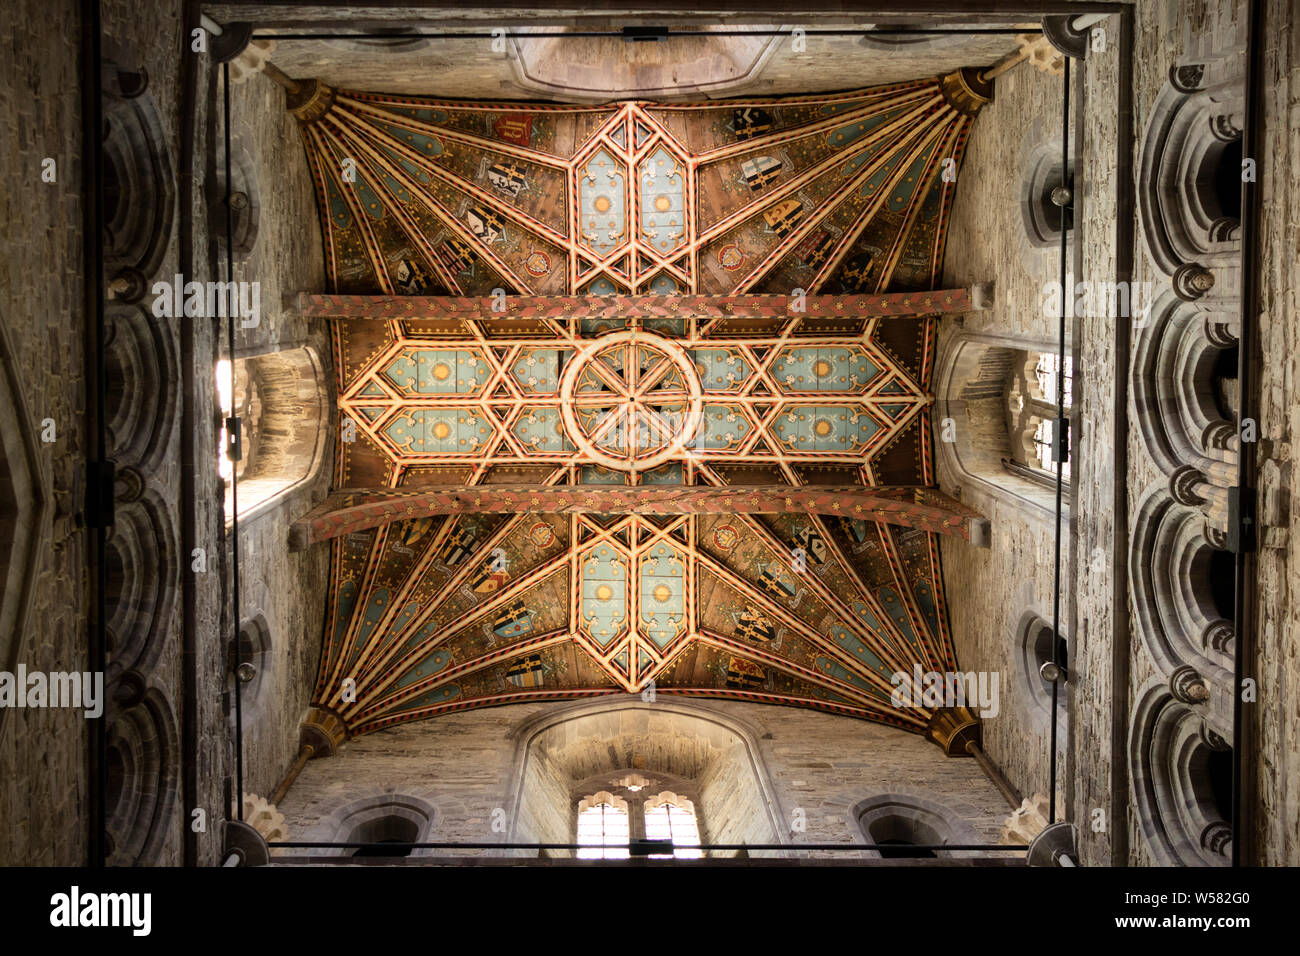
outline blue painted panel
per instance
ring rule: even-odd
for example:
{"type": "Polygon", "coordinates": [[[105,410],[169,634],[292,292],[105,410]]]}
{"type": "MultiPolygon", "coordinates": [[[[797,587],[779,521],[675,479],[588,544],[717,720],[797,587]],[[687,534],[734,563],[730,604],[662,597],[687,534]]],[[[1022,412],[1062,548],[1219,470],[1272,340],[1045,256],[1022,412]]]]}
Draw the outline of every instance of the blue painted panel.
{"type": "Polygon", "coordinates": [[[527,349],[522,351],[511,368],[511,374],[525,393],[540,394],[552,394],[558,392],[559,384],[559,349],[527,349]]]}
{"type": "Polygon", "coordinates": [[[583,631],[602,647],[607,647],[627,629],[627,571],[625,557],[607,544],[599,544],[583,558],[581,570],[581,611],[583,631]]]}
{"type": "Polygon", "coordinates": [[[600,149],[578,170],[579,242],[603,257],[627,241],[626,202],[626,172],[605,149],[600,149]]]}
{"type": "Polygon", "coordinates": [[[775,419],[772,429],[778,440],[793,452],[833,452],[857,454],[862,452],[880,427],[867,412],[859,407],[835,405],[825,406],[793,405],[775,419]]]}
{"type": "Polygon", "coordinates": [[[383,371],[384,376],[398,391],[408,394],[474,394],[480,390],[490,376],[490,368],[477,352],[467,350],[407,349],[393,360],[383,371]]]}
{"type": "Polygon", "coordinates": [[[465,408],[416,408],[407,411],[391,421],[384,429],[384,435],[401,452],[407,454],[468,454],[477,452],[487,443],[492,433],[491,427],[472,410],[465,408]]]}
{"type": "Polygon", "coordinates": [[[566,436],[559,408],[526,406],[512,430],[524,447],[540,452],[554,452],[573,451],[573,446],[566,436]]]}
{"type": "Polygon", "coordinates": [[[739,409],[720,404],[704,404],[703,409],[703,417],[694,444],[695,448],[705,450],[721,450],[735,448],[748,437],[752,429],[749,421],[739,409]]]}
{"type": "Polygon", "coordinates": [[[667,255],[686,243],[687,225],[684,170],[673,155],[661,145],[643,161],[639,168],[640,192],[640,221],[641,239],[661,255],[667,255]]]}
{"type": "Polygon", "coordinates": [[[661,541],[641,558],[640,579],[640,614],[639,631],[662,649],[685,630],[685,562],[681,552],[661,541]]]}
{"type": "Polygon", "coordinates": [[[773,363],[772,374],[787,392],[815,392],[819,391],[854,392],[864,390],[881,371],[862,350],[845,347],[791,347],[782,350],[773,363]]]}
{"type": "Polygon", "coordinates": [[[742,356],[725,349],[696,349],[690,353],[702,386],[705,391],[734,391],[742,388],[752,371],[742,356]]]}

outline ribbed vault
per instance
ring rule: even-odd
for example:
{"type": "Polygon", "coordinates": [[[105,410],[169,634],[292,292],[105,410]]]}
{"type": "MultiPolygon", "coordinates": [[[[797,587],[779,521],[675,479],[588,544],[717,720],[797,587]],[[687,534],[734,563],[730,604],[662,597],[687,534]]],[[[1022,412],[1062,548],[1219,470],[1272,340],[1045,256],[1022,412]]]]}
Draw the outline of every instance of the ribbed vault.
{"type": "Polygon", "coordinates": [[[594,107],[456,102],[340,91],[306,80],[291,96],[317,186],[331,294],[357,297],[332,321],[343,435],[334,486],[343,508],[372,493],[425,497],[419,517],[387,516],[338,527],[314,725],[330,740],[467,707],[645,691],[807,706],[933,734],[934,709],[892,705],[893,674],[955,669],[934,532],[969,533],[971,515],[951,510],[927,524],[933,484],[929,423],[937,306],[930,297],[943,259],[946,219],[969,126],[990,91],[967,72],[837,95],[676,105],[636,102],[594,107]],[[452,504],[428,506],[429,494],[524,485],[580,498],[583,486],[759,486],[748,508],[684,507],[677,513],[553,506],[463,513],[452,504]],[[780,488],[871,488],[906,521],[878,512],[781,502],[780,488]],[[917,303],[886,298],[868,308],[864,296],[916,292],[917,303]],[[475,296],[503,308],[462,309],[475,296]],[[524,316],[506,303],[533,296],[524,316]]]}

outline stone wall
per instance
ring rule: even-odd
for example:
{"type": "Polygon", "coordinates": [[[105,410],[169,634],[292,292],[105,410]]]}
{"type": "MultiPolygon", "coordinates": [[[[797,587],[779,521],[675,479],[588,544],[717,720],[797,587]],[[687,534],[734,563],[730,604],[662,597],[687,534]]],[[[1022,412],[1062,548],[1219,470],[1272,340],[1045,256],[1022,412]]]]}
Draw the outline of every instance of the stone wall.
{"type": "MultiPolygon", "coordinates": [[[[118,643],[110,651],[110,694],[119,693],[102,718],[115,747],[159,746],[153,780],[126,781],[125,793],[146,797],[137,806],[112,806],[114,862],[213,863],[220,859],[223,792],[233,777],[232,738],[220,695],[229,678],[227,650],[234,631],[217,446],[220,425],[213,368],[224,344],[220,320],[156,318],[151,283],[181,274],[201,282],[221,277],[220,210],[212,207],[221,139],[219,69],[210,57],[182,44],[179,6],[142,12],[140,5],[110,0],[103,5],[103,55],[116,67],[148,76],[143,95],[127,105],[142,104],[149,118],[147,147],[161,170],[155,212],[166,226],[151,253],[143,290],[110,305],[110,455],[119,466],[118,523],[109,535],[110,619],[118,643]],[[198,74],[197,97],[185,116],[183,74],[191,66],[198,74]],[[187,119],[194,125],[193,167],[185,169],[182,130],[187,119]],[[189,825],[193,809],[206,811],[207,829],[196,834],[189,825]],[[191,183],[188,234],[179,211],[191,183]],[[191,570],[197,548],[206,566],[191,570]]],[[[4,641],[6,662],[43,670],[86,670],[89,533],[80,523],[86,420],[82,211],[80,55],[81,23],[69,4],[42,7],[7,4],[2,15],[16,41],[0,78],[0,115],[7,126],[5,172],[19,188],[8,193],[6,221],[22,225],[5,240],[2,316],[11,370],[36,435],[44,418],[53,419],[58,440],[37,446],[43,512],[37,509],[39,540],[26,622],[4,641]],[[57,161],[57,182],[40,181],[44,157],[57,161]]],[[[247,746],[248,789],[272,790],[297,752],[297,725],[314,678],[324,604],[319,598],[329,559],[324,550],[286,559],[287,526],[328,487],[329,465],[245,529],[246,611],[266,614],[277,654],[266,689],[270,707],[258,713],[247,746]]],[[[260,183],[260,238],[235,277],[262,282],[263,323],[236,342],[241,353],[310,344],[329,367],[327,331],[310,328],[282,308],[285,293],[324,287],[319,231],[301,227],[317,218],[300,144],[279,90],[261,76],[235,93],[236,143],[248,140],[260,183]]],[[[0,761],[23,772],[9,774],[0,797],[0,861],[70,865],[86,861],[89,815],[87,781],[88,725],[75,710],[6,710],[0,717],[0,761]]]]}
{"type": "Polygon", "coordinates": [[[1300,861],[1300,724],[1294,702],[1300,698],[1300,668],[1297,661],[1295,636],[1300,630],[1300,609],[1295,600],[1295,581],[1300,563],[1300,534],[1292,534],[1300,520],[1300,492],[1289,457],[1300,422],[1300,406],[1297,402],[1297,291],[1300,287],[1300,201],[1295,188],[1297,164],[1300,158],[1300,32],[1295,3],[1269,0],[1263,37],[1262,103],[1264,116],[1259,186],[1263,201],[1260,225],[1262,298],[1259,319],[1259,419],[1261,436],[1276,443],[1271,459],[1259,459],[1259,501],[1264,544],[1257,565],[1258,610],[1254,635],[1253,663],[1246,672],[1255,674],[1259,690],[1258,702],[1245,708],[1251,739],[1259,754],[1252,772],[1257,804],[1252,817],[1250,849],[1254,862],[1263,865],[1297,865],[1300,861]]]}
{"type": "MultiPolygon", "coordinates": [[[[1138,166],[1145,136],[1159,95],[1168,82],[1171,66],[1244,48],[1246,3],[1216,3],[1209,0],[1183,0],[1137,8],[1135,19],[1132,99],[1134,120],[1132,161],[1135,188],[1144,189],[1138,166]]],[[[1133,532],[1140,504],[1151,489],[1169,484],[1144,442],[1135,417],[1142,413],[1125,394],[1136,369],[1131,360],[1127,369],[1115,368],[1115,383],[1098,382],[1098,389],[1109,390],[1126,403],[1131,417],[1127,433],[1127,527],[1112,537],[1121,541],[1133,532]]],[[[1121,739],[1132,749],[1132,712],[1140,689],[1153,680],[1164,680],[1168,675],[1158,666],[1140,628],[1131,580],[1124,589],[1128,602],[1128,613],[1117,612],[1117,621],[1127,618],[1128,648],[1119,673],[1127,672],[1127,701],[1120,697],[1113,710],[1111,733],[1117,745],[1121,739]]],[[[1113,787],[1128,790],[1126,863],[1146,866],[1159,860],[1144,837],[1129,772],[1112,759],[1108,771],[1113,787]]],[[[1133,279],[1160,291],[1170,288],[1170,280],[1157,267],[1136,210],[1133,222],[1135,238],[1133,279]]],[[[1093,772],[1094,754],[1082,740],[1078,751],[1080,778],[1102,779],[1104,774],[1093,772]]],[[[1097,528],[1104,533],[1108,519],[1105,512],[1097,514],[1097,528]]],[[[1211,686],[1213,695],[1232,697],[1228,688],[1211,686]]],[[[1114,850],[1125,850],[1124,844],[1112,844],[1112,861],[1121,862],[1114,850]]],[[[1128,335],[1136,343],[1139,332],[1135,324],[1128,335]]],[[[1099,280],[1113,277],[1099,272],[1099,280]]],[[[1116,328],[1117,342],[1123,336],[1116,328]]],[[[1126,652],[1119,647],[1117,657],[1126,652]]]]}
{"type": "MultiPolygon", "coordinates": [[[[1054,143],[1059,154],[1062,80],[1023,62],[995,80],[994,99],[977,117],[960,172],[941,287],[959,287],[992,281],[995,288],[992,308],[940,323],[938,369],[944,369],[950,351],[967,343],[1055,351],[1057,321],[1044,307],[1044,284],[1059,281],[1059,250],[1032,246],[1022,222],[1023,181],[1032,156],[1046,144],[1054,143]]],[[[991,519],[992,546],[984,550],[947,537],[940,544],[948,602],[962,610],[951,618],[958,665],[963,670],[993,671],[999,675],[1000,713],[983,721],[984,750],[1023,795],[1048,791],[1050,743],[1021,675],[1017,643],[1023,616],[1027,611],[1052,621],[1054,582],[1054,494],[1007,474],[995,486],[957,470],[944,442],[943,419],[936,415],[935,436],[939,487],[991,519]]],[[[1062,632],[1070,638],[1069,488],[1062,528],[1062,632]]],[[[963,411],[952,419],[957,433],[981,429],[985,423],[963,411]]],[[[1059,770],[1063,775],[1066,729],[1062,724],[1058,744],[1059,770]]],[[[983,435],[969,441],[988,443],[983,435]]],[[[1000,425],[1005,442],[1005,419],[1000,425]]]]}
{"type": "MultiPolygon", "coordinates": [[[[726,29],[781,30],[784,35],[744,37],[687,37],[656,44],[628,44],[620,38],[511,39],[498,51],[483,27],[473,39],[431,39],[386,49],[374,42],[343,40],[278,40],[272,60],[290,76],[317,78],[340,88],[451,98],[540,99],[574,102],[600,102],[623,98],[678,100],[740,96],[773,96],[817,90],[851,89],[901,82],[974,65],[988,65],[1016,47],[1010,36],[939,36],[910,43],[870,42],[858,36],[805,36],[797,53],[788,26],[779,27],[747,17],[726,29]],[[616,89],[632,89],[632,96],[612,94],[616,89]]],[[[585,23],[581,30],[619,30],[626,18],[585,23]]],[[[807,29],[826,29],[836,24],[808,22],[807,29]]],[[[360,30],[351,21],[340,32],[360,30]]],[[[847,25],[861,27],[866,20],[847,25]]]]}
{"type": "MultiPolygon", "coordinates": [[[[149,464],[118,457],[138,475],[122,484],[116,546],[153,520],[162,531],[140,551],[150,560],[117,568],[125,598],[115,663],[140,675],[125,700],[148,699],[165,744],[152,818],[131,822],[144,863],[217,862],[233,773],[233,738],[222,694],[229,684],[228,647],[241,619],[266,618],[271,650],[243,742],[244,790],[268,795],[292,762],[319,655],[329,557],[326,546],[289,555],[286,530],[328,490],[332,445],[315,477],[240,527],[241,597],[235,615],[216,449],[219,419],[213,370],[225,347],[223,327],[207,320],[154,320],[145,299],[135,326],[122,322],[114,349],[132,327],[161,344],[125,372],[154,375],[157,391],[142,390],[149,464]],[[207,810],[208,830],[195,835],[188,824],[194,808],[207,810]],[[194,548],[207,555],[207,572],[190,572],[194,548]]],[[[38,435],[43,419],[53,419],[56,441],[30,444],[39,493],[24,514],[38,534],[25,617],[0,642],[0,663],[44,670],[85,670],[91,536],[78,522],[87,447],[79,19],[73,4],[9,0],[0,14],[12,42],[0,68],[0,168],[10,186],[0,205],[11,230],[0,239],[0,316],[6,389],[22,397],[4,433],[8,469],[12,434],[38,435]],[[41,160],[57,160],[57,182],[41,181],[41,160]]],[[[1086,864],[1146,864],[1156,860],[1133,811],[1126,749],[1136,692],[1161,673],[1135,626],[1127,572],[1130,524],[1146,490],[1165,481],[1129,419],[1130,338],[1121,318],[1083,316],[1070,325],[1075,374],[1074,476],[1062,612],[1071,646],[1068,735],[1061,741],[1063,782],[1086,864]]],[[[1248,768],[1256,791],[1248,857],[1267,864],[1300,862],[1300,722],[1291,703],[1300,691],[1292,637],[1298,624],[1290,583],[1297,560],[1289,531],[1300,510],[1289,462],[1294,403],[1297,220],[1294,180],[1300,51],[1292,2],[1266,0],[1261,252],[1259,459],[1263,548],[1258,556],[1258,618],[1248,672],[1258,680],[1259,702],[1246,709],[1257,757],[1248,768]]],[[[851,809],[874,792],[936,796],[985,839],[994,839],[1008,808],[971,759],[947,759],[921,737],[806,711],[717,702],[706,708],[745,727],[766,772],[763,808],[748,790],[709,835],[753,839],[753,820],[773,813],[795,842],[855,840],[851,809]]],[[[1110,43],[1078,65],[1075,269],[1083,280],[1120,279],[1129,240],[1136,242],[1135,280],[1167,286],[1143,244],[1139,219],[1116,220],[1117,203],[1133,180],[1141,139],[1171,64],[1243,40],[1244,2],[1164,0],[1136,6],[1133,50],[1121,49],[1117,16],[1102,24],[1110,43]],[[1132,111],[1123,115],[1122,66],[1133,63],[1132,111]]],[[[1060,81],[1023,64],[998,79],[996,99],[975,123],[958,192],[943,286],[995,282],[994,308],[943,324],[940,354],[964,335],[1037,344],[1053,342],[1056,320],[1042,308],[1042,285],[1056,278],[1057,250],[1031,247],[1021,225],[1021,174],[1032,150],[1058,136],[1060,81]]],[[[311,762],[282,805],[294,836],[329,837],[331,814],[363,797],[412,792],[435,807],[439,839],[494,840],[493,810],[514,813],[519,731],[545,709],[521,706],[451,715],[350,741],[338,756],[311,762]]],[[[1051,620],[1053,524],[1045,510],[964,479],[940,455],[939,486],[993,519],[993,547],[983,551],[945,539],[941,549],[959,664],[1001,674],[1001,714],[985,721],[985,750],[1024,794],[1047,789],[1047,741],[1018,676],[1015,641],[1024,611],[1051,620]]],[[[175,193],[172,223],[150,276],[213,279],[221,276],[220,210],[213,207],[221,147],[219,67],[188,49],[176,5],[104,0],[105,55],[126,69],[144,68],[175,193]],[[183,77],[192,65],[199,76],[196,102],[182,103],[183,77]],[[183,166],[186,122],[197,137],[190,167],[183,166]],[[192,234],[181,232],[181,205],[188,187],[192,234]]],[[[288,295],[325,286],[315,204],[295,124],[283,109],[283,92],[261,75],[233,88],[234,144],[256,186],[258,235],[240,254],[235,277],[261,283],[262,323],[237,335],[237,355],[311,345],[330,374],[327,329],[308,325],[283,306],[288,295]]],[[[76,710],[44,709],[0,712],[0,766],[19,769],[0,780],[0,862],[72,865],[87,858],[89,726],[76,710]]],[[[838,40],[835,52],[811,42],[806,56],[780,50],[753,91],[776,94],[789,83],[832,87],[881,81],[879,53],[838,40]],[[836,67],[850,57],[867,65],[849,75],[836,67]]],[[[275,59],[294,72],[341,70],[341,47],[285,45],[275,59]]],[[[715,764],[697,780],[702,800],[722,807],[737,791],[734,761],[715,764]]],[[[332,79],[358,86],[383,86],[389,55],[374,50],[332,79]]],[[[557,835],[569,819],[543,799],[516,821],[520,834],[557,835]]],[[[510,83],[501,63],[464,57],[465,69],[419,91],[448,94],[485,64],[510,83]]],[[[981,40],[963,49],[962,62],[989,62],[1006,41],[981,40]]],[[[555,797],[565,791],[563,776],[540,768],[529,786],[555,797]]],[[[286,8],[265,14],[282,22],[342,12],[286,8]]],[[[139,704],[110,707],[103,722],[143,719],[139,704]]],[[[887,69],[908,71],[917,48],[887,58],[887,69]]],[[[212,8],[218,21],[248,12],[212,8]]],[[[944,65],[929,50],[927,74],[944,65]]]]}
{"type": "MultiPolygon", "coordinates": [[[[293,487],[269,506],[239,522],[240,564],[240,621],[264,615],[271,643],[258,700],[243,728],[244,790],[269,798],[298,752],[298,727],[310,701],[321,645],[329,562],[328,544],[300,553],[288,553],[288,526],[325,497],[332,479],[336,412],[322,424],[326,437],[319,464],[309,480],[293,487]]],[[[284,91],[261,74],[232,84],[232,154],[244,158],[256,194],[257,234],[250,253],[236,258],[235,277],[260,283],[262,316],[257,327],[236,327],[235,355],[243,357],[308,346],[320,360],[323,379],[333,394],[332,352],[327,325],[308,323],[285,305],[298,291],[324,289],[324,264],[315,198],[296,121],[284,108],[284,91]]],[[[220,169],[224,147],[217,124],[211,161],[220,169]]],[[[233,701],[228,725],[233,729],[233,701]]],[[[224,329],[220,346],[224,355],[224,329]]]]}
{"type": "MultiPolygon", "coordinates": [[[[914,794],[936,800],[988,842],[996,842],[1009,807],[972,758],[946,758],[936,746],[917,735],[861,721],[803,710],[723,701],[664,700],[650,705],[632,697],[611,701],[608,707],[630,707],[669,718],[679,713],[713,718],[743,734],[762,777],[765,806],[735,807],[733,826],[706,819],[713,840],[741,836],[750,842],[777,821],[781,843],[860,842],[851,810],[865,798],[883,793],[914,794]]],[[[387,729],[347,742],[335,756],[310,761],[280,805],[292,840],[342,839],[333,826],[341,810],[386,793],[417,798],[437,808],[438,818],[432,840],[469,842],[505,842],[504,834],[492,830],[493,811],[500,808],[511,822],[527,730],[541,717],[600,711],[602,704],[583,703],[567,709],[537,705],[514,705],[446,716],[387,729]]],[[[553,809],[534,809],[512,829],[519,839],[552,838],[561,823],[553,809]]],[[[655,765],[651,752],[609,750],[603,759],[607,769],[673,772],[655,765]]],[[[701,805],[708,805],[710,786],[723,787],[728,773],[739,773],[745,762],[729,758],[714,765],[726,769],[719,777],[701,779],[701,805]]],[[[567,776],[553,765],[545,786],[536,790],[561,799],[567,776]]],[[[674,749],[672,734],[653,737],[656,745],[674,749]]]]}
{"type": "MultiPolygon", "coordinates": [[[[1111,834],[1124,832],[1127,800],[1123,736],[1114,736],[1115,715],[1127,709],[1126,695],[1114,686],[1116,638],[1127,638],[1127,601],[1114,598],[1126,590],[1125,475],[1117,467],[1115,449],[1126,447],[1126,350],[1117,350],[1114,318],[1079,318],[1074,324],[1077,345],[1075,446],[1081,479],[1076,483],[1071,558],[1079,572],[1075,592],[1073,678],[1070,684],[1070,708],[1074,725],[1065,788],[1071,818],[1088,823],[1079,829],[1081,857],[1089,865],[1116,863],[1124,842],[1115,845],[1111,834]],[[1099,832],[1091,824],[1095,810],[1105,813],[1105,828],[1099,832]]],[[[1109,41],[1105,51],[1090,52],[1082,67],[1079,108],[1083,110],[1077,196],[1082,281],[1118,278],[1119,248],[1126,234],[1117,220],[1121,66],[1120,17],[1111,17],[1101,25],[1109,41]]]]}
{"type": "MultiPolygon", "coordinates": [[[[27,420],[3,422],[6,439],[23,428],[33,437],[34,467],[45,508],[32,514],[39,528],[31,569],[31,596],[24,619],[14,621],[14,632],[0,634],[1,670],[21,663],[31,670],[88,671],[86,637],[89,585],[84,568],[90,539],[70,518],[76,497],[74,477],[86,451],[83,346],[85,323],[82,233],[81,101],[78,64],[80,27],[74,4],[17,0],[0,8],[0,29],[8,39],[0,66],[0,169],[8,186],[0,198],[0,217],[8,226],[0,236],[0,316],[9,355],[0,354],[14,380],[27,420]],[[57,182],[42,182],[42,159],[56,161],[57,182]],[[41,442],[42,419],[53,419],[57,441],[41,442]],[[40,21],[46,29],[32,36],[28,24],[40,21]]],[[[85,762],[90,724],[77,709],[0,710],[0,864],[77,865],[86,861],[88,780],[85,762]]]]}

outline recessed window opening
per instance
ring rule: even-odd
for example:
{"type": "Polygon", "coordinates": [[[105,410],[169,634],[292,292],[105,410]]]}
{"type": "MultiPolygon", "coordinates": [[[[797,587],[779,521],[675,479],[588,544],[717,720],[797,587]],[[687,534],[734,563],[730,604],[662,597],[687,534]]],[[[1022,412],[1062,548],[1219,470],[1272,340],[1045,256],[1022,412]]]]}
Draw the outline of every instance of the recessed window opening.
{"type": "Polygon", "coordinates": [[[599,793],[586,798],[580,803],[577,820],[577,842],[582,848],[577,851],[577,859],[628,859],[630,838],[629,815],[626,802],[607,793],[599,793]]]}
{"type": "Polygon", "coordinates": [[[651,859],[701,859],[704,851],[689,848],[700,846],[700,835],[693,802],[669,794],[661,794],[645,802],[645,834],[647,839],[670,839],[674,848],[673,854],[651,854],[651,859]]]}

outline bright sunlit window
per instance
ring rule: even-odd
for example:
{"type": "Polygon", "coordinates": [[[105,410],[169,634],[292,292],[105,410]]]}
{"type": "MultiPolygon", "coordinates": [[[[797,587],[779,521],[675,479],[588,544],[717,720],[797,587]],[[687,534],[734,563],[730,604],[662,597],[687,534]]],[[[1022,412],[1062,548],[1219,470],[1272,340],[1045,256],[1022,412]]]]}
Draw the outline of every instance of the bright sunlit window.
{"type": "Polygon", "coordinates": [[[234,471],[234,464],[227,455],[228,435],[225,422],[232,415],[233,395],[232,366],[229,360],[221,359],[216,364],[216,385],[222,416],[222,423],[219,430],[218,453],[219,472],[223,480],[227,483],[231,481],[234,471]]]}
{"type": "MultiPolygon", "coordinates": [[[[1072,404],[1072,357],[1066,356],[1062,367],[1061,356],[1056,353],[1043,353],[1039,357],[1035,371],[1040,394],[1045,401],[1055,405],[1058,398],[1058,387],[1062,389],[1061,399],[1063,407],[1068,412],[1072,404]]],[[[1033,439],[1038,465],[1042,470],[1054,473],[1057,468],[1052,456],[1052,445],[1054,422],[1050,420],[1041,420],[1036,423],[1033,439]]],[[[1070,463],[1068,459],[1061,464],[1062,479],[1068,481],[1070,474],[1070,463]]]]}
{"type": "MultiPolygon", "coordinates": [[[[673,859],[698,859],[703,857],[703,851],[690,847],[699,847],[700,837],[693,802],[669,793],[662,793],[646,801],[645,809],[645,835],[647,839],[671,839],[674,847],[673,859]]],[[[652,854],[650,858],[669,858],[668,854],[652,854]]]]}
{"type": "MultiPolygon", "coordinates": [[[[1061,366],[1061,356],[1057,353],[1041,353],[1035,371],[1040,393],[1045,400],[1053,404],[1057,401],[1058,378],[1057,374],[1061,366]]],[[[1070,409],[1072,402],[1072,357],[1066,356],[1064,360],[1063,389],[1063,406],[1070,409]]]]}
{"type": "Polygon", "coordinates": [[[606,792],[601,792],[585,799],[580,803],[577,822],[577,842],[582,848],[577,851],[578,859],[628,859],[630,834],[628,806],[625,801],[606,792]]]}

